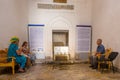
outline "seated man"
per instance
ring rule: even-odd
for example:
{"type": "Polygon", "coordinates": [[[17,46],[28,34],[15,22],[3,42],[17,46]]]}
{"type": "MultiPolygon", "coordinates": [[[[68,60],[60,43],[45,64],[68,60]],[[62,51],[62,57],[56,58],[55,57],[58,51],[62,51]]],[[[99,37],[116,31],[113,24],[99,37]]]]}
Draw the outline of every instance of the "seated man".
{"type": "Polygon", "coordinates": [[[90,56],[90,60],[91,66],[89,67],[93,67],[91,68],[95,69],[97,68],[97,62],[98,56],[103,56],[101,55],[105,53],[105,49],[103,45],[102,44],[102,39],[98,39],[97,42],[97,46],[98,44],[96,52],[93,56],[90,56]]]}

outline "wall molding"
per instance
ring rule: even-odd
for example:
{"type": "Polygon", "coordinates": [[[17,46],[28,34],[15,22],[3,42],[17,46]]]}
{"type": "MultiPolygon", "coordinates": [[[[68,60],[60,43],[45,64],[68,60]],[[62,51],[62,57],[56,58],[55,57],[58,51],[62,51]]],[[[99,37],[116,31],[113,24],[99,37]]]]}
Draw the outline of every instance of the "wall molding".
{"type": "Polygon", "coordinates": [[[56,10],[54,9],[59,10],[74,10],[74,5],[70,5],[66,4],[67,5],[59,4],[48,4],[42,3],[38,3],[37,6],[38,9],[52,9],[56,10]]]}

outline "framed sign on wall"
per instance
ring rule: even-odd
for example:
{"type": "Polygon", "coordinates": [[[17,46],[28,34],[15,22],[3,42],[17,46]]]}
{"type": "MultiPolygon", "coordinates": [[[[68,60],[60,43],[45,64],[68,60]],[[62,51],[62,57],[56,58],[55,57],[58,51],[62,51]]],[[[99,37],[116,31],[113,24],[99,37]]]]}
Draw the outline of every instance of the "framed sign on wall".
{"type": "Polygon", "coordinates": [[[44,25],[38,24],[30,24],[28,25],[29,39],[29,43],[30,51],[36,50],[39,51],[43,51],[43,35],[44,25]]]}
{"type": "Polygon", "coordinates": [[[36,59],[45,59],[44,48],[43,44],[44,46],[43,42],[44,43],[43,39],[44,25],[45,24],[28,24],[28,28],[29,38],[29,43],[30,51],[36,55],[36,59]]]}
{"type": "Polygon", "coordinates": [[[53,0],[53,2],[60,3],[67,3],[67,0],[53,0]]]}
{"type": "Polygon", "coordinates": [[[91,42],[92,36],[92,29],[91,25],[77,25],[76,28],[76,55],[77,59],[84,59],[82,60],[88,59],[88,53],[91,52],[91,44],[92,40],[91,42]]]}

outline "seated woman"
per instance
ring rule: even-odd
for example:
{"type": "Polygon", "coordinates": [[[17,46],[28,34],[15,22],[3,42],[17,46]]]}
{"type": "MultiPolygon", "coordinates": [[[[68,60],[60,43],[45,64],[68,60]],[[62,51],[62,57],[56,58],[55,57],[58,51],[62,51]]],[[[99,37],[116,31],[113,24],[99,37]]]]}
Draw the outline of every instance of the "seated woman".
{"type": "MultiPolygon", "coordinates": [[[[15,58],[16,64],[17,62],[20,66],[19,70],[17,71],[22,72],[26,72],[24,70],[26,62],[26,57],[25,57],[22,55],[21,54],[22,50],[18,48],[19,40],[20,39],[16,37],[12,37],[14,38],[11,38],[10,42],[11,40],[11,44],[9,45],[8,52],[8,57],[15,57],[16,59],[15,58]]],[[[9,60],[10,62],[10,59],[9,60]]]]}
{"type": "Polygon", "coordinates": [[[28,42],[24,41],[21,48],[24,56],[25,56],[29,59],[30,58],[32,66],[35,62],[36,57],[35,54],[29,52],[28,46],[28,42]]]}

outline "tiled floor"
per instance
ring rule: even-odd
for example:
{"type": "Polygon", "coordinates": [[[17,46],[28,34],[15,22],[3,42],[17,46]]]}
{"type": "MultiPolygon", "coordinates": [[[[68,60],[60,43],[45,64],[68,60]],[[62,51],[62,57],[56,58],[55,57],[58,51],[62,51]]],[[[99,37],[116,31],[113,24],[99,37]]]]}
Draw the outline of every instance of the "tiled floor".
{"type": "Polygon", "coordinates": [[[90,68],[89,69],[89,64],[86,64],[82,63],[80,64],[64,65],[57,66],[53,67],[52,65],[42,64],[38,64],[29,68],[27,71],[28,72],[22,73],[17,73],[14,75],[10,74],[12,73],[6,74],[0,74],[0,80],[120,80],[120,73],[116,72],[114,75],[112,72],[104,71],[106,72],[102,73],[96,70],[94,70],[90,68]]]}

